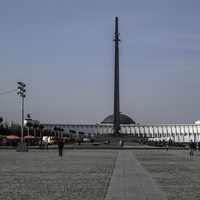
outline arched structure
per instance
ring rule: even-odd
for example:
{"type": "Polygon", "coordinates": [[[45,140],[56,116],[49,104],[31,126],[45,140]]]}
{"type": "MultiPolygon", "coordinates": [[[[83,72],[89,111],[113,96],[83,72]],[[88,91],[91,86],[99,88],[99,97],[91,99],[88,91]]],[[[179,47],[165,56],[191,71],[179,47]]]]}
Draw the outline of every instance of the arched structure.
{"type": "MultiPolygon", "coordinates": [[[[120,112],[120,124],[136,124],[136,122],[132,120],[133,119],[128,116],[124,114],[121,114],[120,112]]],[[[113,124],[114,122],[114,115],[110,115],[108,116],[100,123],[105,124],[113,124]]]]}

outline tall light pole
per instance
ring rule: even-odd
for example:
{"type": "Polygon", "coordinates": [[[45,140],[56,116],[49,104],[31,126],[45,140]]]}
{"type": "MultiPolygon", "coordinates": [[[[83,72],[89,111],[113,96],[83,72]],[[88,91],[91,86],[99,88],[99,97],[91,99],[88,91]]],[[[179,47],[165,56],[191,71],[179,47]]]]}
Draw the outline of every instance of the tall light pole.
{"type": "Polygon", "coordinates": [[[18,90],[17,94],[21,97],[22,97],[22,107],[21,112],[22,110],[21,126],[21,143],[23,143],[23,139],[24,135],[23,130],[24,132],[24,99],[26,96],[26,92],[25,87],[26,87],[25,83],[21,82],[17,82],[18,86],[17,88],[18,90]]]}
{"type": "Polygon", "coordinates": [[[22,101],[21,112],[22,110],[21,114],[22,112],[21,121],[21,144],[18,146],[17,151],[28,151],[27,147],[24,143],[24,99],[26,96],[26,88],[25,90],[26,84],[23,82],[17,82],[17,90],[18,88],[17,96],[18,94],[21,98],[22,96],[22,101]]]}

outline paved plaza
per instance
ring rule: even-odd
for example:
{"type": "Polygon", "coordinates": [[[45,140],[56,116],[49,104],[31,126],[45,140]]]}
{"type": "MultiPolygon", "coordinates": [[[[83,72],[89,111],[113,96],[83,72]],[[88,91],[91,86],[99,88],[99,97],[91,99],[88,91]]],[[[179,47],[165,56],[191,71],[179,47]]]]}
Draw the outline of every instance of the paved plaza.
{"type": "Polygon", "coordinates": [[[73,150],[65,149],[63,157],[59,159],[57,150],[31,150],[26,153],[17,152],[14,150],[0,150],[0,157],[1,161],[0,170],[0,199],[5,200],[55,200],[59,199],[74,200],[128,200],[132,199],[137,200],[189,200],[199,200],[200,192],[200,153],[197,152],[191,160],[187,151],[181,150],[172,150],[168,151],[164,150],[73,150]]]}
{"type": "Polygon", "coordinates": [[[200,200],[200,152],[195,152],[194,157],[190,159],[189,151],[185,150],[169,150],[171,151],[158,150],[138,151],[134,151],[134,155],[143,167],[150,173],[152,177],[157,183],[162,191],[164,191],[166,195],[168,200],[200,200]]]}
{"type": "Polygon", "coordinates": [[[103,200],[110,180],[118,152],[112,151],[75,151],[77,150],[64,151],[63,157],[59,159],[57,150],[49,150],[39,151],[41,150],[30,151],[26,153],[16,152],[13,150],[0,150],[0,157],[1,161],[0,170],[0,199],[3,200],[77,200],[103,200]]]}

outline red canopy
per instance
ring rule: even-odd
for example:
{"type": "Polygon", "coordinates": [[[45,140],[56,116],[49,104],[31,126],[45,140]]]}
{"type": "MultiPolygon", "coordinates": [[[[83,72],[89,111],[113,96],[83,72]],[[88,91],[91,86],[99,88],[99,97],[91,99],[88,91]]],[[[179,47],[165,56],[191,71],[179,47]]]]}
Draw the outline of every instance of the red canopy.
{"type": "Polygon", "coordinates": [[[17,140],[21,138],[15,135],[10,135],[5,138],[11,140],[17,140]]]}

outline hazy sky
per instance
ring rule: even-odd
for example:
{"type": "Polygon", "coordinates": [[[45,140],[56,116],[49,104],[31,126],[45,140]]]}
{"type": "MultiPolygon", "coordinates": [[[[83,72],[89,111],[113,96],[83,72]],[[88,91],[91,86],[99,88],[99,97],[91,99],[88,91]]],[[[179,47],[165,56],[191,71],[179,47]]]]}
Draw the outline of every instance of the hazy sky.
{"type": "MultiPolygon", "coordinates": [[[[114,46],[113,42],[114,30],[114,16],[119,16],[119,28],[121,41],[120,48],[120,90],[121,112],[126,113],[137,122],[142,123],[189,123],[200,118],[200,11],[200,0],[194,0],[91,0],[0,0],[0,92],[16,89],[16,81],[23,81],[27,84],[26,113],[32,113],[32,118],[45,122],[70,123],[92,123],[101,122],[105,117],[113,112],[113,88],[114,46]]],[[[9,120],[20,121],[20,99],[15,92],[7,95],[0,95],[0,115],[9,120]]]]}

